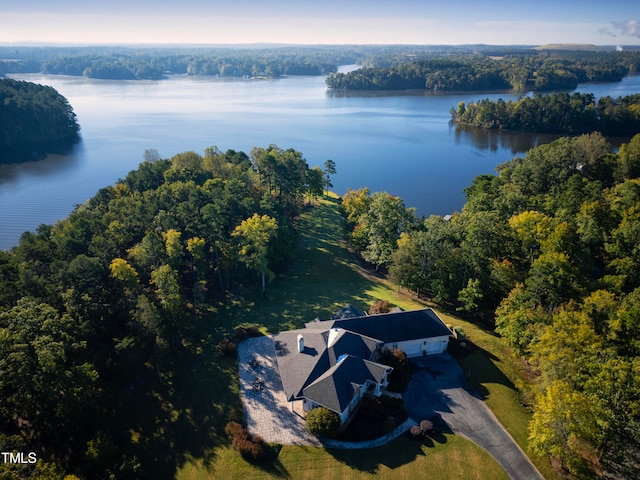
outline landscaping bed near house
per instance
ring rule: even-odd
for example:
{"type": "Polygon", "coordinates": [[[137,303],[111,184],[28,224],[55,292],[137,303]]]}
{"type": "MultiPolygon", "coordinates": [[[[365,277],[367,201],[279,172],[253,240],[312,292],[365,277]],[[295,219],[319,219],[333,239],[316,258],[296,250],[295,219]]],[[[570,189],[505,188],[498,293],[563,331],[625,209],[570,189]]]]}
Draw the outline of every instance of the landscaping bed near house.
{"type": "Polygon", "coordinates": [[[374,439],[389,433],[405,421],[408,417],[403,401],[399,398],[395,398],[385,395],[378,397],[367,394],[361,400],[358,409],[353,420],[350,422],[345,430],[338,435],[339,440],[356,442],[374,439]]]}

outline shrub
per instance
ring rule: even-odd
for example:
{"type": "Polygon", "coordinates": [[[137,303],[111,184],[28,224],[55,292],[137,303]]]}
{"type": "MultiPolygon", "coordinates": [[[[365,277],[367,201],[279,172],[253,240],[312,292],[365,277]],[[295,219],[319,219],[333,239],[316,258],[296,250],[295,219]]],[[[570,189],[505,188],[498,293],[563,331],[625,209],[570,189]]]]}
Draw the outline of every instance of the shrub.
{"type": "Polygon", "coordinates": [[[390,349],[383,352],[379,360],[380,363],[387,365],[393,368],[389,378],[389,383],[388,390],[395,392],[402,392],[405,390],[409,383],[411,375],[411,365],[405,353],[397,349],[390,349]]]}
{"type": "Polygon", "coordinates": [[[248,338],[252,338],[259,337],[263,335],[260,330],[258,326],[250,326],[246,328],[245,328],[248,338]]]}
{"type": "Polygon", "coordinates": [[[388,395],[381,395],[380,400],[384,406],[391,410],[395,412],[401,412],[401,413],[405,412],[405,407],[403,398],[398,398],[392,397],[388,395]]]}
{"type": "Polygon", "coordinates": [[[306,428],[313,434],[317,436],[335,437],[339,431],[341,426],[340,418],[338,414],[324,407],[318,407],[309,411],[306,416],[306,428]]]}
{"type": "Polygon", "coordinates": [[[466,337],[466,333],[462,327],[456,326],[455,328],[454,326],[453,332],[456,339],[460,340],[464,340],[466,337]]]}
{"type": "Polygon", "coordinates": [[[365,394],[362,398],[360,402],[360,409],[359,413],[363,418],[372,419],[377,419],[381,418],[384,413],[384,406],[381,399],[370,394],[365,394]]]}
{"type": "Polygon", "coordinates": [[[249,432],[241,424],[235,421],[231,421],[227,423],[225,429],[226,433],[233,439],[240,436],[244,436],[249,437],[249,432]]]}
{"type": "Polygon", "coordinates": [[[387,434],[393,431],[396,426],[396,421],[394,417],[392,416],[387,416],[382,422],[380,427],[382,435],[383,434],[387,434]]]}
{"type": "Polygon", "coordinates": [[[434,426],[432,421],[428,420],[422,420],[420,423],[419,427],[424,434],[427,434],[432,431],[434,426]]]}
{"type": "Polygon", "coordinates": [[[386,300],[379,300],[371,305],[368,313],[371,315],[386,313],[390,312],[392,308],[392,304],[386,300]]]}
{"type": "Polygon", "coordinates": [[[247,331],[243,328],[240,327],[235,329],[234,334],[234,338],[236,341],[236,343],[239,343],[244,340],[248,337],[247,331]]]}
{"type": "Polygon", "coordinates": [[[252,437],[247,429],[237,422],[233,421],[227,423],[225,430],[228,435],[232,438],[232,445],[240,454],[245,459],[249,461],[259,461],[275,459],[279,453],[281,446],[276,445],[272,446],[266,443],[262,437],[258,436],[252,437]]]}
{"type": "Polygon", "coordinates": [[[251,461],[256,461],[265,460],[267,457],[268,447],[263,441],[259,442],[249,439],[238,437],[233,439],[233,446],[241,455],[245,459],[251,461]]]}
{"type": "Polygon", "coordinates": [[[218,344],[218,350],[221,355],[226,356],[234,355],[236,353],[237,347],[235,343],[226,337],[218,344]]]}

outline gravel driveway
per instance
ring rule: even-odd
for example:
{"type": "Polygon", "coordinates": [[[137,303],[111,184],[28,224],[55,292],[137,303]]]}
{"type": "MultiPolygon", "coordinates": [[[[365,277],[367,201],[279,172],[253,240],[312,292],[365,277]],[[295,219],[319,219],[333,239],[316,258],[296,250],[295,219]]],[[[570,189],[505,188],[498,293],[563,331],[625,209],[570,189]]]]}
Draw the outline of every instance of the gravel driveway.
{"type": "Polygon", "coordinates": [[[454,358],[446,353],[441,355],[429,356],[419,362],[421,368],[412,375],[411,381],[404,395],[405,404],[412,419],[417,422],[438,415],[446,422],[453,432],[469,439],[487,451],[499,462],[512,480],[535,480],[544,478],[482,400],[468,386],[463,371],[454,358]]]}

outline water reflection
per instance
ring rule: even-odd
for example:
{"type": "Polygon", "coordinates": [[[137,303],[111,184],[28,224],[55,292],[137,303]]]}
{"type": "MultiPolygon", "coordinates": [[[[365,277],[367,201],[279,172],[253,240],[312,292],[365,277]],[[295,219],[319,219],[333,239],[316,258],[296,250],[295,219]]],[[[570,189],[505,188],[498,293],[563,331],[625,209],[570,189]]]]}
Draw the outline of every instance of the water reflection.
{"type": "Polygon", "coordinates": [[[530,149],[537,146],[548,143],[559,138],[560,135],[536,133],[528,133],[478,129],[464,126],[454,126],[455,130],[454,137],[456,144],[471,145],[473,149],[495,153],[504,150],[508,150],[514,155],[525,153],[530,149]]]}
{"type": "Polygon", "coordinates": [[[65,150],[58,153],[46,155],[44,159],[21,162],[17,162],[0,165],[0,184],[9,184],[40,177],[49,177],[53,175],[68,173],[74,170],[77,166],[85,153],[85,147],[81,137],[76,144],[67,146],[65,150]]]}

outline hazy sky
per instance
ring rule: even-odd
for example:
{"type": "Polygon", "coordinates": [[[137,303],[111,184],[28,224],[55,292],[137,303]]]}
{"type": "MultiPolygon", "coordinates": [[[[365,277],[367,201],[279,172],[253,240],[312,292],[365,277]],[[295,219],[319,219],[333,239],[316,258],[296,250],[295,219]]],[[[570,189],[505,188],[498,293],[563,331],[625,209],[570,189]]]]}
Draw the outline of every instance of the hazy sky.
{"type": "Polygon", "coordinates": [[[466,44],[471,43],[508,44],[587,43],[602,45],[623,44],[640,44],[640,2],[636,0],[484,0],[316,0],[312,2],[305,0],[155,0],[0,0],[0,44],[33,42],[62,44],[107,43],[253,43],[257,42],[324,44],[333,43],[363,44],[380,43],[443,44],[466,44]]]}

